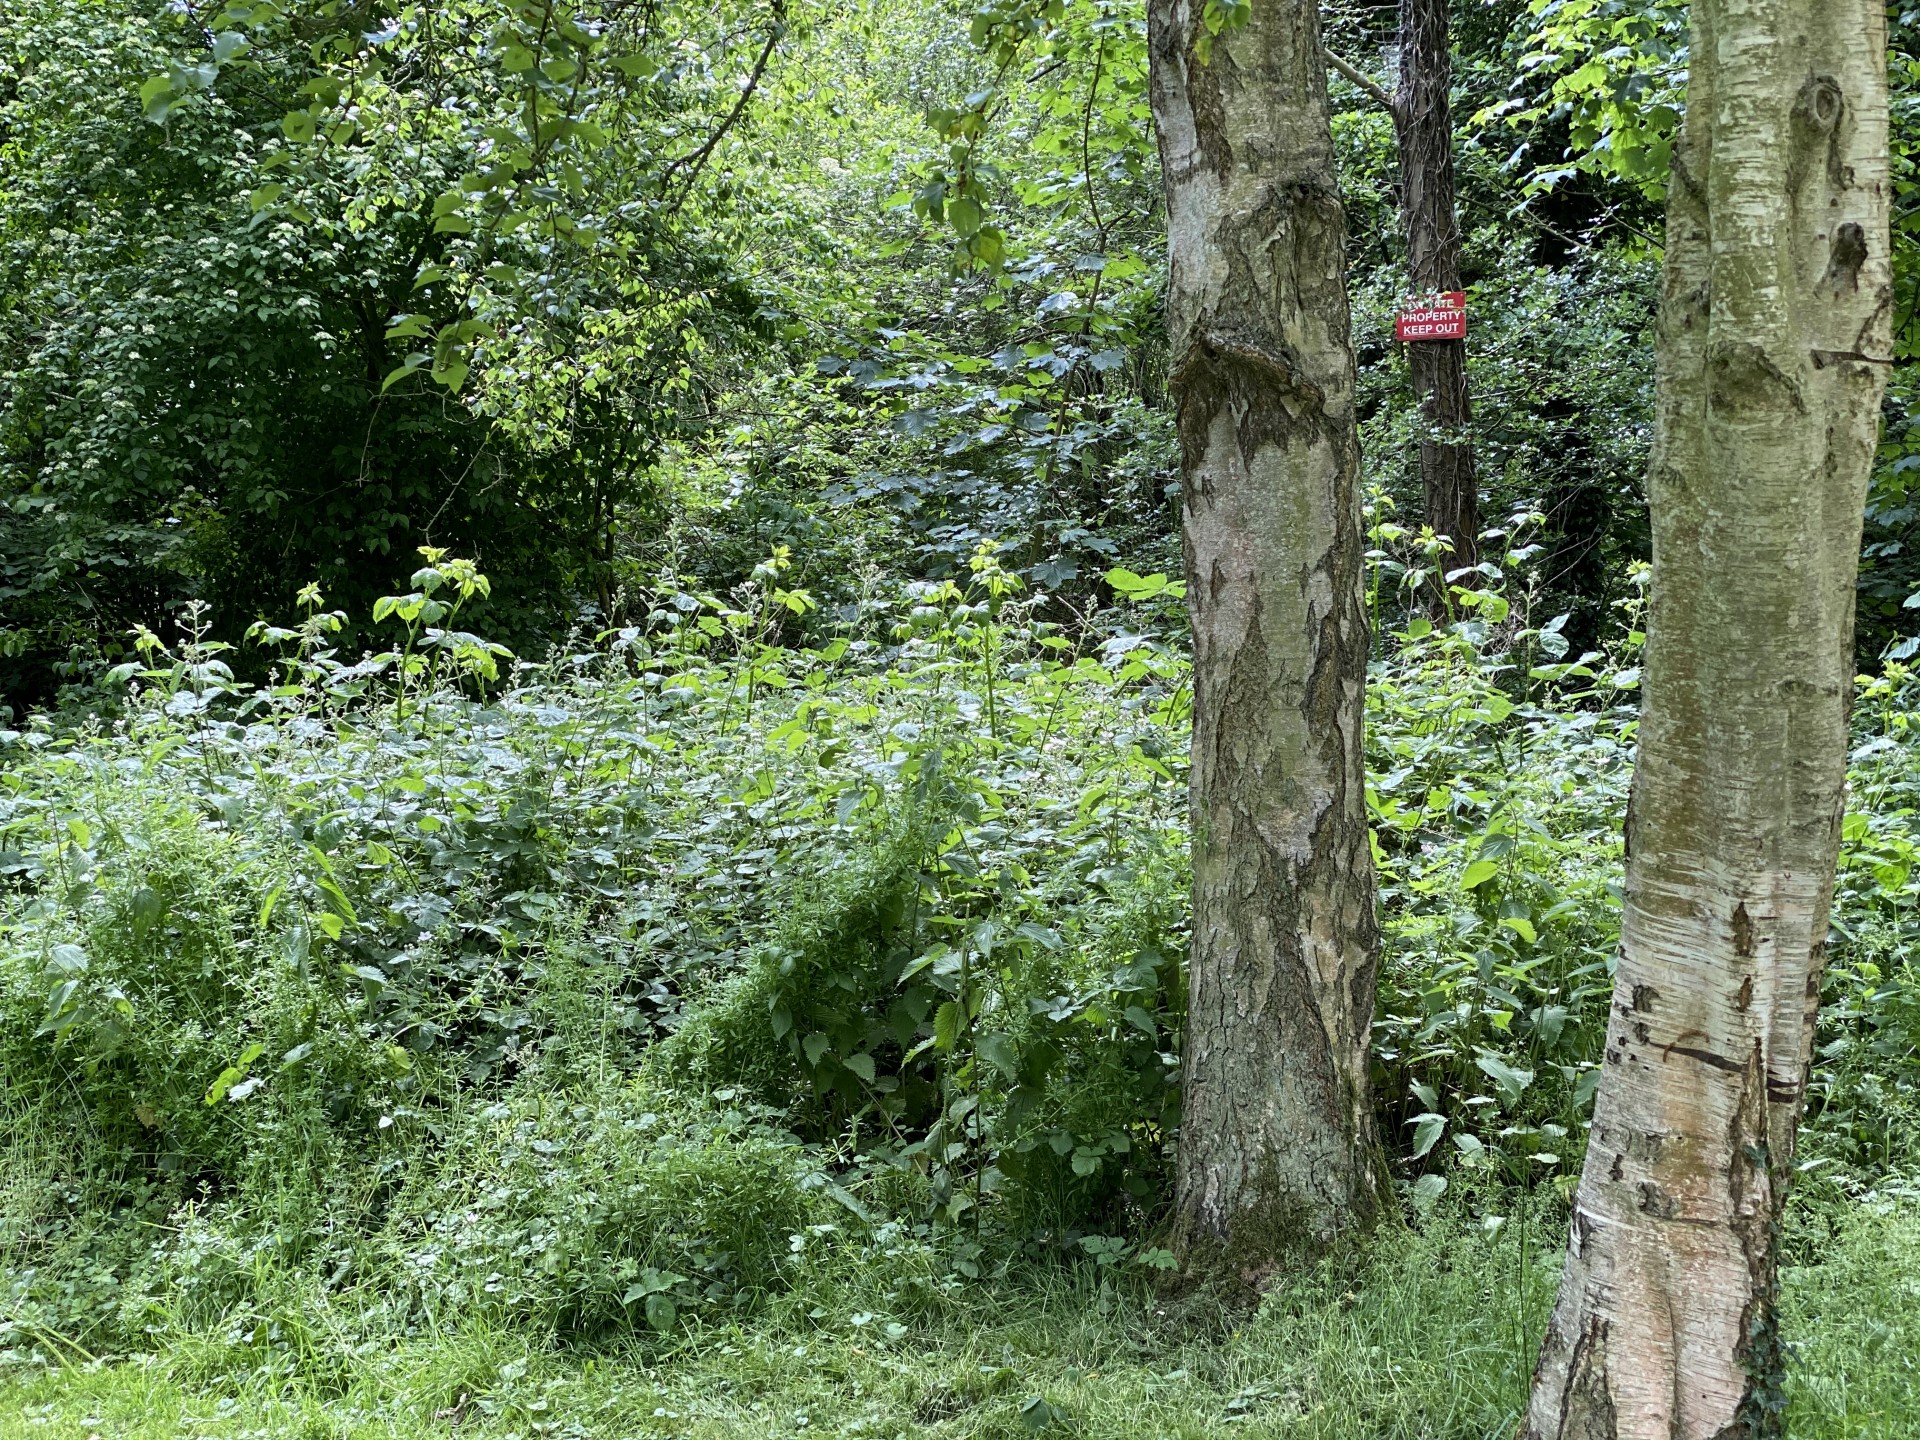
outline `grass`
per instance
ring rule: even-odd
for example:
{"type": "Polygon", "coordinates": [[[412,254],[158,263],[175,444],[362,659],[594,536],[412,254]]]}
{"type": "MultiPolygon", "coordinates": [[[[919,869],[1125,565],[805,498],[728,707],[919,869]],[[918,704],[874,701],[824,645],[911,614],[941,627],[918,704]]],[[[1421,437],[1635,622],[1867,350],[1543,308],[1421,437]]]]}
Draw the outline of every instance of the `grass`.
{"type": "MultiPolygon", "coordinates": [[[[58,1440],[248,1440],[263,1437],[577,1437],[674,1436],[711,1440],[788,1435],[987,1440],[1041,1433],[1143,1440],[1270,1436],[1309,1440],[1505,1440],[1519,1416],[1534,1343],[1551,1300],[1558,1235],[1499,1233],[1443,1228],[1381,1242],[1361,1269],[1295,1278],[1245,1315],[1103,1282],[1102,1272],[1048,1272],[988,1282],[944,1319],[914,1329],[847,1307],[859,1293],[813,1294],[746,1326],[708,1327],[680,1338],[597,1352],[541,1348],[507,1327],[354,1342],[319,1325],[293,1344],[258,1331],[173,1335],[153,1356],[15,1368],[0,1383],[0,1436],[58,1440]]],[[[1789,1431],[1799,1440],[1920,1434],[1920,1205],[1901,1209],[1859,1209],[1844,1216],[1817,1263],[1788,1272],[1783,1289],[1793,1366],[1789,1431]]]]}

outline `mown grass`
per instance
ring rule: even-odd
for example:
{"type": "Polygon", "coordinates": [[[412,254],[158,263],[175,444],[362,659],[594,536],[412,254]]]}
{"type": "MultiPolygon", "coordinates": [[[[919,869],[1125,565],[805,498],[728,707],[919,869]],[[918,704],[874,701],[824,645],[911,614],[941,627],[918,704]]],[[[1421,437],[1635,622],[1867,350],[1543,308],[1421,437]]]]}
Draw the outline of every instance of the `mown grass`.
{"type": "MultiPolygon", "coordinates": [[[[848,1307],[860,1300],[857,1277],[838,1293],[813,1293],[747,1327],[705,1327],[676,1338],[607,1350],[529,1349],[523,1333],[492,1327],[330,1347],[323,1325],[290,1349],[263,1336],[174,1334],[154,1356],[17,1369],[0,1383],[0,1435],[52,1440],[281,1437],[686,1437],[691,1440],[813,1434],[939,1440],[1004,1440],[1035,1433],[1144,1440],[1266,1436],[1319,1440],[1501,1440],[1514,1428],[1558,1263],[1558,1232],[1545,1223],[1488,1236],[1476,1227],[1446,1226],[1380,1243],[1358,1269],[1329,1268],[1278,1287],[1254,1313],[1104,1284],[1098,1270],[1040,1272],[981,1283],[977,1297],[942,1320],[912,1328],[848,1307]]],[[[1920,1207],[1847,1212],[1816,1263],[1788,1271],[1782,1291],[1791,1350],[1790,1431],[1798,1440],[1891,1439],[1920,1432],[1920,1207]]]]}

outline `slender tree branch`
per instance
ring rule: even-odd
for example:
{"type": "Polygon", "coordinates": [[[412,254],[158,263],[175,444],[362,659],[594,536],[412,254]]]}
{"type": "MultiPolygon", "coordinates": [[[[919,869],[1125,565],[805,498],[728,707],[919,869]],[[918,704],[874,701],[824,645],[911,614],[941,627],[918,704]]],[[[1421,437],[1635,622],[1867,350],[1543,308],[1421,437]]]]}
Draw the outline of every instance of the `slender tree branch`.
{"type": "Polygon", "coordinates": [[[1392,116],[1397,114],[1396,99],[1377,82],[1356,67],[1341,58],[1323,45],[1322,54],[1329,67],[1369,95],[1392,116]]]}
{"type": "Polygon", "coordinates": [[[697,151],[669,162],[660,178],[663,192],[677,171],[685,169],[680,191],[666,206],[667,214],[675,213],[690,196],[702,170],[721,141],[740,119],[756,91],[779,42],[787,33],[785,0],[774,0],[773,19],[762,50],[733,108],[697,151]]]}

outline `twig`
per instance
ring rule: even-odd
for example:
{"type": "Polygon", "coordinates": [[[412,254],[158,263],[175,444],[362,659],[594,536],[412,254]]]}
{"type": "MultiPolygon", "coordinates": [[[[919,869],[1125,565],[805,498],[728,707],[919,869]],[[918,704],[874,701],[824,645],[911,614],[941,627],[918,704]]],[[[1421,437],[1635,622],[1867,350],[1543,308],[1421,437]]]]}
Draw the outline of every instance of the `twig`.
{"type": "Polygon", "coordinates": [[[762,79],[775,49],[787,32],[785,0],[776,0],[773,9],[773,20],[763,48],[734,107],[696,151],[672,161],[663,170],[660,180],[663,192],[677,170],[686,167],[680,192],[666,207],[668,214],[676,213],[690,196],[701,172],[717,146],[741,118],[762,79]]]}
{"type": "Polygon", "coordinates": [[[1370,96],[1391,115],[1397,114],[1396,99],[1377,82],[1363,72],[1334,53],[1323,44],[1321,48],[1324,59],[1331,68],[1370,96]]]}

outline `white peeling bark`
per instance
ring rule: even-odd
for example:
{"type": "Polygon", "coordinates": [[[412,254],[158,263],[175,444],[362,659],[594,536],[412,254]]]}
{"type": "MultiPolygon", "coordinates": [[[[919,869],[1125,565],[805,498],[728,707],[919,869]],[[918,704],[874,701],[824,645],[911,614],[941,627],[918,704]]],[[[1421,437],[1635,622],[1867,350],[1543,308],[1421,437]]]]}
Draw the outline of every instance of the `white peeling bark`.
{"type": "Polygon", "coordinates": [[[1200,0],[1153,0],[1149,7],[1152,90],[1169,210],[1169,320],[1183,461],[1184,545],[1195,658],[1195,717],[1192,750],[1193,925],[1178,1178],[1178,1227],[1184,1249],[1214,1251],[1251,1278],[1279,1253],[1372,1221],[1383,1202],[1382,1165],[1368,1098],[1367,1063],[1377,945],[1373,873],[1364,804],[1362,734],[1367,635],[1343,212],[1337,192],[1316,5],[1309,0],[1256,0],[1247,26],[1220,36],[1208,61],[1198,58],[1200,0]]]}
{"type": "Polygon", "coordinates": [[[1655,563],[1640,748],[1628,821],[1629,856],[1623,934],[1604,1068],[1559,1301],[1546,1336],[1524,1434],[1532,1440],[1740,1440],[1781,1434],[1782,1360],[1774,1318],[1777,1232],[1810,1061],[1844,790],[1856,567],[1863,505],[1890,351],[1891,297],[1885,16],[1881,0],[1696,0],[1686,122],[1674,162],[1659,339],[1659,430],[1649,478],[1655,563]]]}

